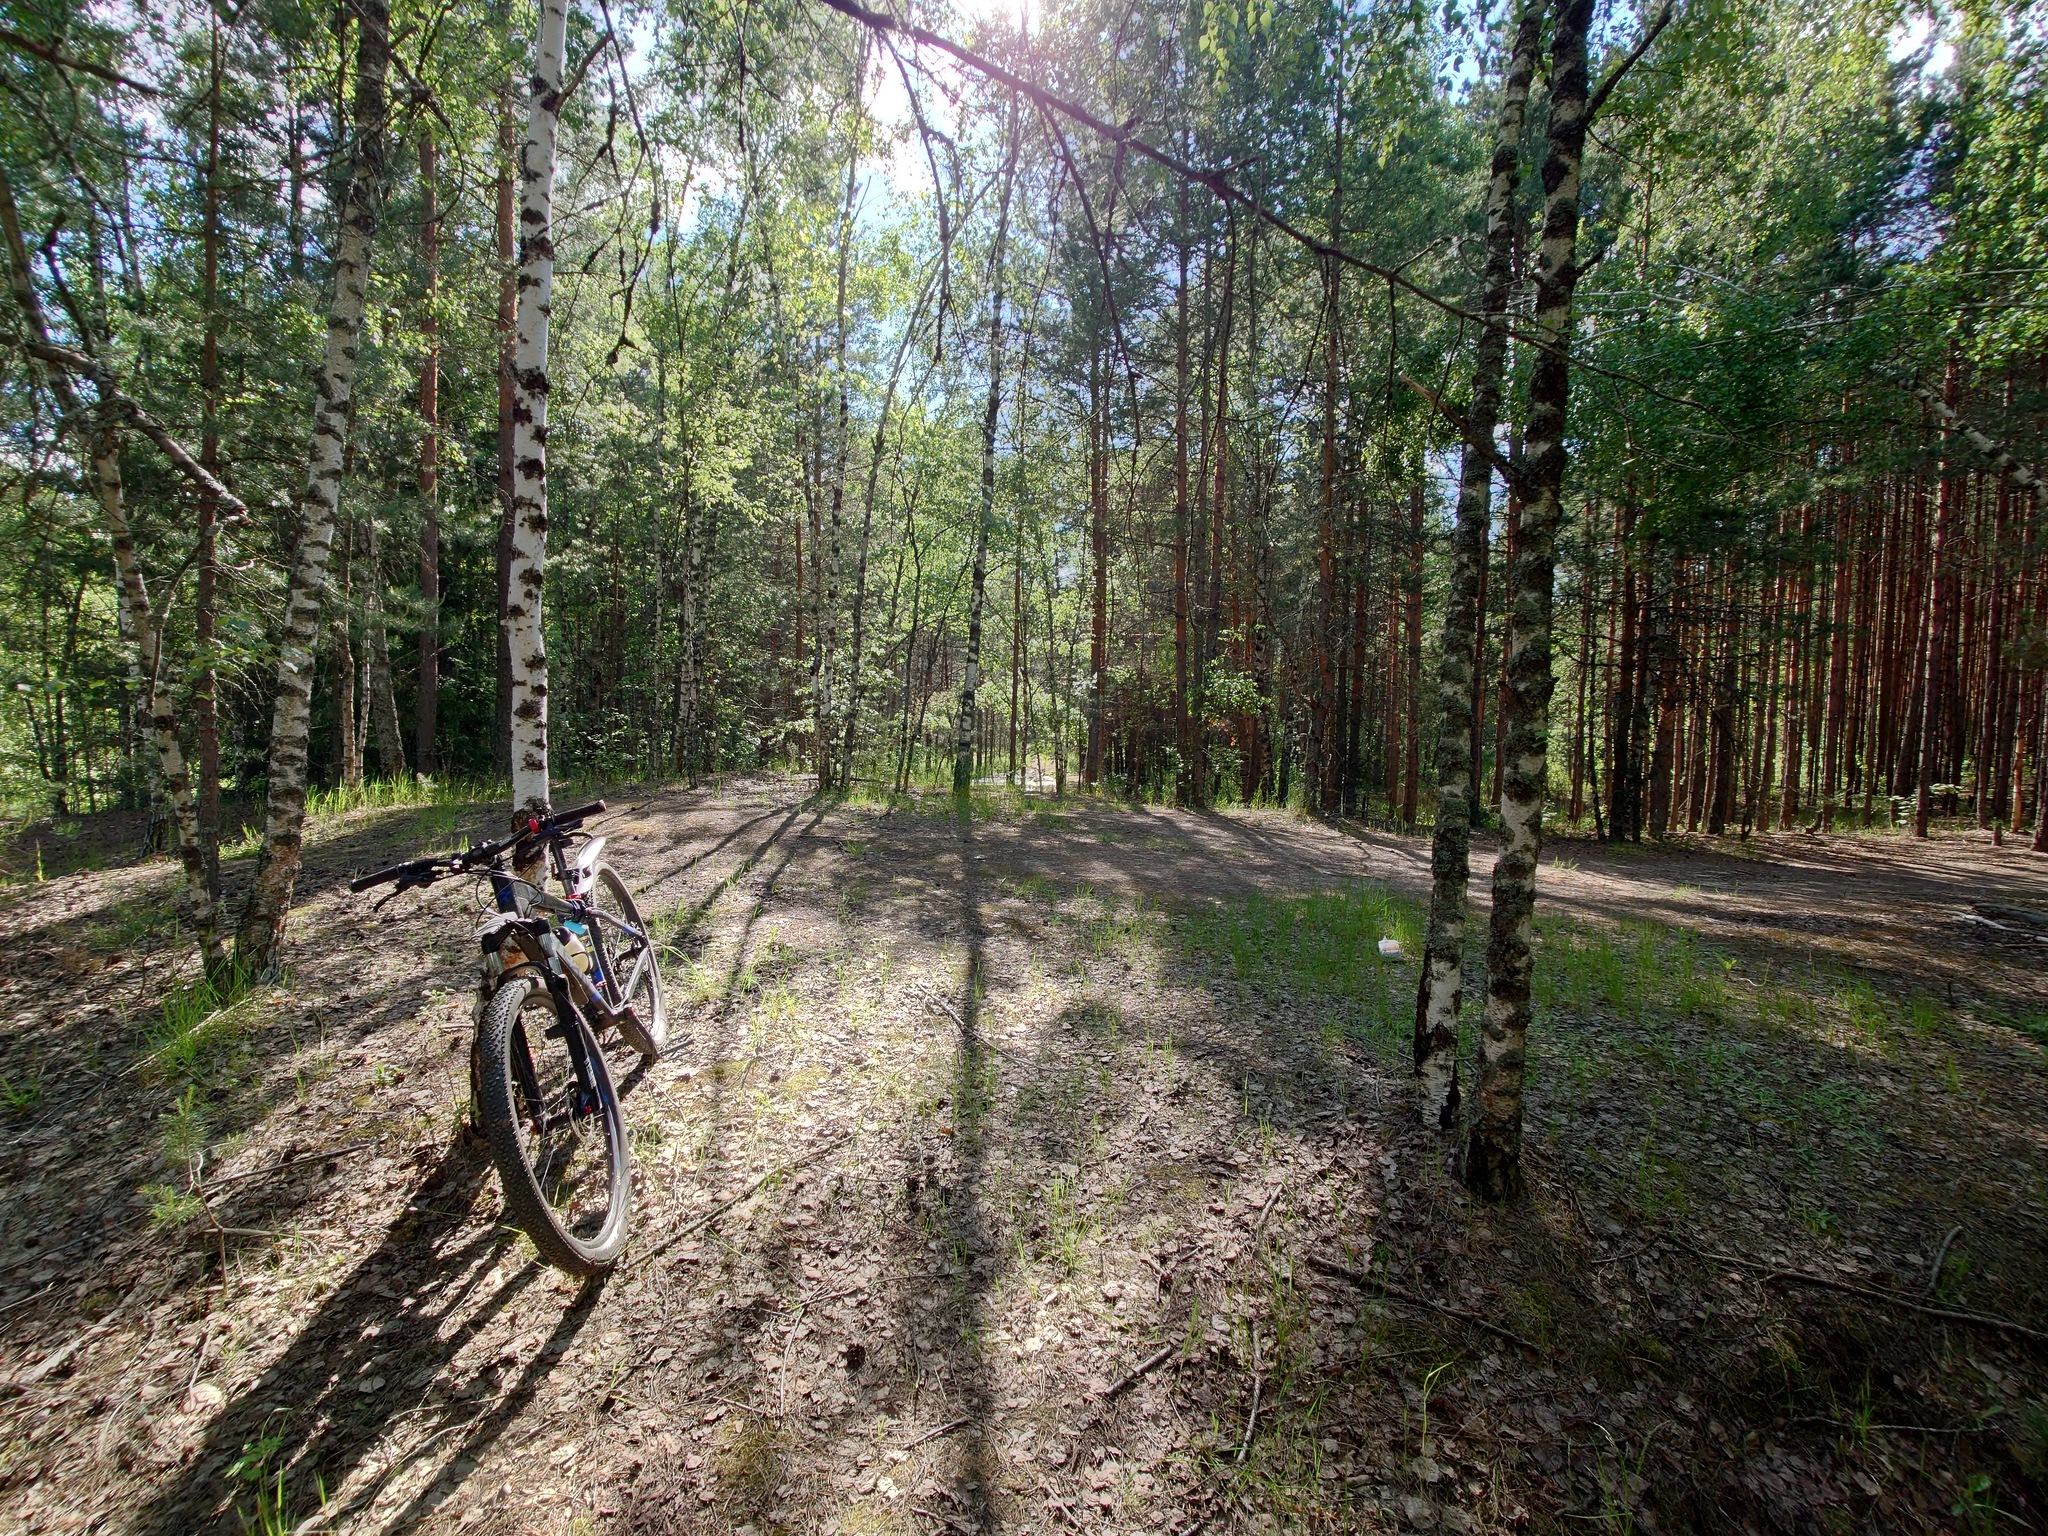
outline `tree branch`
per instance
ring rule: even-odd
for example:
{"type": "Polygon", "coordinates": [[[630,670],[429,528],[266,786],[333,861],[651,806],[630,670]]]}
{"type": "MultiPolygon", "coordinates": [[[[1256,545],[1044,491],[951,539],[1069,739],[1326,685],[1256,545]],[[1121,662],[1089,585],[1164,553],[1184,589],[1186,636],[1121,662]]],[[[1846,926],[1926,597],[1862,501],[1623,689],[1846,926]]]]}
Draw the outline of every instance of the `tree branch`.
{"type": "Polygon", "coordinates": [[[2045,501],[2042,477],[2029,466],[2017,460],[2008,449],[1965,421],[1943,398],[1940,393],[1916,379],[1909,387],[1946,428],[1961,433],[1971,444],[1973,448],[1996,468],[2010,476],[2013,483],[2031,495],[2038,505],[2045,501]]]}
{"type": "Polygon", "coordinates": [[[25,349],[39,360],[92,381],[102,407],[124,418],[159,448],[169,462],[201,490],[215,498],[229,515],[222,521],[237,522],[248,519],[249,507],[210,472],[145,408],[114,385],[103,366],[85,354],[47,342],[29,340],[24,342],[25,349]]]}
{"type": "MultiPolygon", "coordinates": [[[[1118,126],[1004,67],[920,25],[869,9],[858,0],[819,0],[823,4],[874,30],[896,33],[941,52],[996,83],[1020,92],[1042,109],[1059,114],[1204,189],[1227,204],[1238,206],[1307,250],[1383,280],[1452,318],[1484,325],[1484,316],[1429,291],[1401,273],[1310,234],[1230,182],[1222,171],[1198,167],[1134,135],[1135,118],[1118,126]]],[[[1717,414],[1704,404],[1584,359],[1570,359],[1574,367],[1585,373],[1610,379],[1721,422],[1717,414]]],[[[1507,334],[1540,352],[1567,357],[1569,348],[1560,340],[1510,328],[1507,334]]]]}
{"type": "Polygon", "coordinates": [[[68,56],[8,28],[0,27],[0,43],[43,60],[60,69],[78,70],[110,83],[121,85],[151,97],[164,97],[168,92],[102,65],[68,56]]]}
{"type": "Polygon", "coordinates": [[[1403,373],[1398,375],[1401,382],[1432,406],[1457,433],[1463,444],[1479,453],[1502,478],[1516,497],[1526,502],[1530,496],[1525,478],[1519,468],[1500,454],[1493,444],[1478,440],[1471,432],[1467,421],[1438,395],[1408,375],[1403,373]]]}
{"type": "Polygon", "coordinates": [[[1643,56],[1674,15],[1674,0],[1663,0],[1658,9],[1631,50],[1609,73],[1596,89],[1587,104],[1584,117],[1589,126],[1613,90],[1643,56]]]}

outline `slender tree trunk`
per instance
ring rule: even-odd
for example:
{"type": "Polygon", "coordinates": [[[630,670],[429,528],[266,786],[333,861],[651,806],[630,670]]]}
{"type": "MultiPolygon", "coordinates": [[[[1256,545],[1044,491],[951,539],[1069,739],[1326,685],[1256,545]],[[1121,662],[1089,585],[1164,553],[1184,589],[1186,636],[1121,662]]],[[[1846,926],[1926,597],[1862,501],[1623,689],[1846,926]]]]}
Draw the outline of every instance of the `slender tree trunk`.
{"type": "Polygon", "coordinates": [[[1524,1189],[1520,1158],[1526,1039],[1530,1010],[1536,869],[1540,848],[1548,752],[1554,547],[1565,471],[1568,396],[1581,164],[1587,125],[1587,38],[1593,0],[1560,0],[1553,34],[1545,209],[1533,329],[1543,346],[1533,370],[1526,438],[1530,493],[1508,582],[1509,725],[1502,805],[1504,844],[1494,867],[1488,962],[1489,992],[1480,1043],[1478,1105],[1461,1157],[1463,1179],[1480,1197],[1504,1201],[1524,1189]]]}
{"type": "Polygon", "coordinates": [[[1086,747],[1083,768],[1083,785],[1092,788],[1100,783],[1103,765],[1107,675],[1108,624],[1107,613],[1107,567],[1106,402],[1102,378],[1103,366],[1099,338],[1089,365],[1090,401],[1089,448],[1091,565],[1093,586],[1091,612],[1090,669],[1086,747]]]}
{"type": "Polygon", "coordinates": [[[1488,553],[1493,455],[1507,351],[1506,310],[1511,291],[1521,133],[1548,0],[1531,0],[1520,16],[1506,70],[1487,197],[1487,245],[1481,329],[1466,429],[1438,668],[1437,808],[1432,843],[1432,893],[1414,1026],[1414,1056],[1422,1123],[1449,1131],[1458,1121],[1457,1028],[1462,999],[1462,958],[1467,924],[1470,826],[1478,781],[1474,770],[1479,587],[1488,553]]]}
{"type": "Polygon", "coordinates": [[[367,705],[378,755],[379,778],[402,777],[406,764],[396,705],[384,607],[384,576],[378,524],[374,513],[364,518],[366,578],[365,606],[366,622],[366,659],[369,667],[367,705]]]}
{"type": "Polygon", "coordinates": [[[353,400],[357,352],[374,237],[385,184],[385,86],[389,45],[387,0],[357,0],[358,46],[353,113],[355,140],[350,177],[340,213],[336,261],[324,359],[317,382],[306,483],[299,502],[299,537],[288,589],[268,755],[269,772],[264,834],[257,872],[237,937],[238,959],[254,974],[274,971],[300,863],[314,661],[332,546],[343,451],[353,400]]]}
{"type": "Polygon", "coordinates": [[[550,326],[554,263],[552,198],[559,114],[562,106],[567,0],[541,0],[527,129],[519,156],[520,218],[513,404],[514,521],[508,616],[512,657],[511,800],[514,818],[547,813],[551,806],[548,730],[549,692],[543,605],[548,514],[546,461],[550,326]]]}
{"type": "MultiPolygon", "coordinates": [[[[1206,589],[1207,600],[1198,649],[1200,720],[1197,727],[1206,743],[1208,702],[1221,649],[1225,539],[1230,520],[1229,364],[1235,307],[1236,269],[1235,214],[1227,215],[1215,358],[1215,398],[1210,426],[1214,438],[1207,462],[1211,478],[1206,589]]],[[[1209,770],[1206,746],[1202,749],[1198,804],[1206,806],[1212,802],[1215,777],[1209,770]]]]}
{"type": "Polygon", "coordinates": [[[1423,538],[1424,492],[1419,483],[1410,488],[1410,512],[1406,558],[1402,583],[1405,611],[1407,729],[1405,733],[1404,783],[1400,812],[1403,826],[1414,826],[1419,808],[1423,592],[1423,538]]]}
{"type": "MultiPolygon", "coordinates": [[[[843,772],[835,768],[833,731],[838,719],[833,671],[837,647],[842,560],[844,497],[850,449],[850,382],[847,359],[849,336],[847,289],[853,242],[859,154],[858,103],[864,77],[867,35],[863,31],[861,61],[855,84],[856,109],[849,143],[844,205],[839,235],[835,310],[836,416],[833,434],[833,468],[828,500],[829,547],[814,543],[814,558],[819,579],[815,594],[819,612],[814,631],[813,696],[817,786],[825,792],[844,782],[843,772]]],[[[818,454],[822,477],[824,448],[821,433],[818,454]]]]}
{"type": "Polygon", "coordinates": [[[162,615],[151,604],[126,514],[116,432],[107,424],[93,434],[89,466],[94,492],[110,535],[117,575],[124,592],[140,660],[145,723],[155,746],[163,787],[171,812],[185,882],[180,905],[195,934],[206,974],[218,982],[228,974],[229,962],[221,906],[213,891],[207,841],[179,741],[178,723],[164,678],[162,615]]]}
{"type": "Polygon", "coordinates": [[[352,598],[353,550],[353,527],[344,530],[339,540],[341,571],[338,608],[333,617],[338,776],[340,783],[350,789],[360,788],[363,782],[363,749],[356,718],[356,664],[352,640],[353,608],[352,598]]]}
{"type": "MultiPolygon", "coordinates": [[[[221,825],[217,647],[219,499],[203,489],[197,507],[198,535],[195,564],[193,712],[199,775],[198,798],[211,901],[220,901],[218,849],[221,825]]],[[[210,16],[208,124],[202,263],[201,466],[216,479],[220,473],[219,406],[218,283],[220,241],[221,43],[218,13],[210,16]]]]}
{"type": "Polygon", "coordinates": [[[2037,706],[2038,736],[2035,751],[2035,830],[2032,847],[2034,852],[2048,852],[2048,678],[2044,678],[2040,687],[2041,698],[2037,706]]]}
{"type": "Polygon", "coordinates": [[[1848,492],[1836,497],[1833,524],[1834,591],[1827,623],[1829,659],[1819,827],[1823,832],[1832,830],[1841,769],[1848,692],[1851,633],[1848,621],[1854,526],[1853,503],[1848,492]]]}
{"type": "Polygon", "coordinates": [[[421,775],[436,771],[438,694],[440,576],[438,471],[439,461],[439,349],[438,326],[440,225],[436,201],[436,148],[431,129],[423,126],[419,145],[420,171],[424,204],[421,247],[425,277],[422,324],[426,345],[421,367],[419,404],[422,423],[419,475],[422,526],[419,553],[419,574],[422,608],[419,638],[414,761],[421,775]]]}
{"type": "Polygon", "coordinates": [[[682,489],[686,519],[684,576],[678,620],[680,651],[677,686],[679,766],[689,784],[696,784],[710,762],[704,741],[703,700],[709,567],[716,531],[716,507],[695,494],[690,462],[686,455],[682,489]]]}
{"type": "Polygon", "coordinates": [[[1649,621],[1650,660],[1655,667],[1656,712],[1648,791],[1648,811],[1651,834],[1660,840],[1667,836],[1671,827],[1672,781],[1676,759],[1675,740],[1681,700],[1677,672],[1677,564],[1666,541],[1659,539],[1652,544],[1652,604],[1649,621]]]}
{"type": "MultiPolygon", "coordinates": [[[[1310,809],[1326,816],[1340,809],[1341,779],[1335,771],[1343,723],[1339,720],[1340,694],[1333,652],[1342,606],[1337,569],[1337,513],[1339,478],[1339,379],[1342,265],[1333,256],[1322,259],[1324,356],[1320,470],[1320,513],[1314,647],[1315,692],[1309,714],[1304,780],[1311,788],[1310,809]]],[[[1344,88],[1344,48],[1340,29],[1333,76],[1331,190],[1329,204],[1329,241],[1334,246],[1342,244],[1344,88]]]]}
{"type": "Polygon", "coordinates": [[[957,714],[952,787],[956,796],[968,795],[974,774],[975,736],[985,600],[987,551],[994,514],[997,431],[1001,412],[1005,248],[1019,141],[1019,105],[1014,91],[1010,101],[995,239],[991,257],[992,300],[988,348],[988,391],[983,423],[980,498],[973,550],[965,664],[957,714]]]}
{"type": "Polygon", "coordinates": [[[502,96],[499,124],[499,170],[495,181],[496,247],[499,281],[497,318],[498,350],[497,389],[497,490],[499,506],[495,545],[495,571],[498,620],[496,626],[496,678],[492,757],[495,773],[508,778],[511,772],[513,677],[511,641],[511,572],[516,519],[514,507],[514,425],[518,282],[514,179],[517,150],[510,85],[502,96]]]}
{"type": "Polygon", "coordinates": [[[1185,182],[1180,185],[1178,202],[1175,365],[1174,473],[1175,477],[1173,582],[1175,667],[1174,707],[1178,768],[1174,800],[1183,807],[1193,804],[1193,744],[1191,731],[1189,650],[1191,509],[1189,473],[1189,415],[1190,393],[1188,280],[1189,248],[1187,240],[1188,194],[1185,182]]]}
{"type": "Polygon", "coordinates": [[[1954,546],[1960,499],[1957,470],[1951,455],[1952,422],[1958,419],[1953,406],[1958,387],[1957,353],[1951,345],[1944,390],[1941,435],[1943,445],[1933,538],[1930,553],[1933,592],[1925,662],[1917,773],[1915,777],[1915,837],[1928,838],[1932,813],[1932,787],[1940,760],[1944,729],[1950,715],[1960,709],[1952,675],[1956,607],[1954,546]]]}
{"type": "MultiPolygon", "coordinates": [[[[1506,747],[1510,653],[1507,637],[1512,591],[1508,576],[1517,555],[1524,499],[1512,484],[1508,490],[1500,543],[1502,550],[1502,639],[1500,645],[1495,707],[1491,799],[1496,809],[1499,804],[1507,756],[1506,747]]],[[[1510,462],[1520,466],[1524,461],[1520,437],[1511,433],[1510,462]]]]}
{"type": "MultiPolygon", "coordinates": [[[[849,676],[844,706],[845,721],[841,753],[846,783],[851,785],[861,708],[866,643],[866,597],[873,522],[878,496],[881,463],[886,441],[886,432],[903,368],[911,352],[925,308],[939,279],[940,267],[935,267],[904,329],[897,348],[872,435],[862,502],[862,513],[851,615],[849,676]]],[[[1013,679],[1012,770],[1015,766],[1014,685],[1013,679]]]]}

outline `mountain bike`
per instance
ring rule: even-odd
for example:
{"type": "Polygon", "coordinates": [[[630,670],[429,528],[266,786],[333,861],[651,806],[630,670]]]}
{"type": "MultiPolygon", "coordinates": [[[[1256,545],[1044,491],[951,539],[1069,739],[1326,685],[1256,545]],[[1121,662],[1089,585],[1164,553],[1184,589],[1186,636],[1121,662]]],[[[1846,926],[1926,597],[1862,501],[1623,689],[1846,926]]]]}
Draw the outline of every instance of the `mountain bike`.
{"type": "Polygon", "coordinates": [[[606,839],[581,832],[584,821],[606,809],[603,801],[527,820],[508,837],[449,855],[416,859],[354,879],[354,893],[389,883],[396,888],[376,905],[451,877],[472,878],[485,902],[477,937],[482,958],[471,1060],[472,1111],[497,1167],[509,1218],[530,1237],[544,1260],[578,1277],[603,1272],[615,1262],[626,1241],[631,1187],[630,1159],[618,1095],[600,1042],[611,1030],[650,1065],[668,1044],[667,1016],[656,946],[624,881],[601,859],[606,839]],[[546,859],[565,894],[557,897],[520,874],[546,859]]]}

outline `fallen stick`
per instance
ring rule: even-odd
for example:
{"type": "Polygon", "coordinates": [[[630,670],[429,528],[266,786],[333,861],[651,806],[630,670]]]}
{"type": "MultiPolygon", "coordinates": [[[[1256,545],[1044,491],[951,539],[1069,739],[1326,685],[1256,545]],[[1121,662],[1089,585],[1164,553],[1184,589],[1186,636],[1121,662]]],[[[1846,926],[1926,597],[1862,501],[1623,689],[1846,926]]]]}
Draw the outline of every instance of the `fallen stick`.
{"type": "Polygon", "coordinates": [[[701,1231],[730,1208],[749,1198],[773,1179],[801,1168],[845,1144],[851,1137],[841,1136],[798,1158],[765,1172],[735,1194],[724,1200],[634,1261],[634,1268],[642,1267],[670,1248],[701,1231]]]}
{"type": "Polygon", "coordinates": [[[1253,1439],[1260,1409],[1263,1380],[1260,1357],[1260,1338],[1255,1324],[1252,1331],[1253,1353],[1253,1391],[1250,1409],[1242,1439],[1235,1458],[1238,1465],[1243,1465],[1253,1439]]]}
{"type": "Polygon", "coordinates": [[[1932,1305],[1894,1291],[1858,1285],[1798,1270],[1770,1269],[1755,1262],[1729,1255],[1702,1253],[1701,1257],[1742,1268],[1763,1271],[1760,1284],[1790,1283],[1806,1285],[1880,1302],[1947,1321],[1993,1329],[2048,1346],[2048,1333],[2000,1316],[1932,1305]]]}
{"type": "Polygon", "coordinates": [[[1258,1213],[1253,1226],[1253,1238],[1258,1236],[1285,1188],[1284,1184],[1275,1187],[1269,1194],[1258,1213]]]}
{"type": "Polygon", "coordinates": [[[971,1421],[971,1417],[961,1417],[926,1432],[906,1444],[903,1449],[907,1452],[915,1449],[930,1441],[940,1438],[968,1425],[971,1421]]]}
{"type": "Polygon", "coordinates": [[[1357,1270],[1311,1255],[1305,1260],[1309,1267],[1329,1277],[1343,1280],[1359,1288],[1454,1318],[1515,1344],[1540,1357],[1548,1353],[1540,1345],[1512,1331],[1467,1311],[1434,1301],[1357,1270]]]}
{"type": "Polygon", "coordinates": [[[1952,1226],[1942,1241],[1930,1270],[1925,1288],[1926,1294],[1933,1295],[1938,1285],[1948,1252],[1954,1240],[1962,1231],[1961,1225],[1952,1226]]]}
{"type": "Polygon", "coordinates": [[[1775,1268],[1757,1260],[1695,1248],[1691,1251],[1704,1260],[1760,1273],[1759,1284],[1798,1283],[1886,1303],[1917,1313],[1954,1322],[1977,1325],[2009,1333],[2038,1343],[2048,1343],[2048,1333],[1994,1314],[1972,1312],[1924,1303],[1900,1292],[1874,1287],[1861,1286],[1800,1270],[1775,1268]]]}
{"type": "Polygon", "coordinates": [[[1971,1426],[1937,1426],[1883,1423],[1858,1424],[1820,1416],[1800,1416],[1787,1421],[1796,1425],[1814,1425],[1865,1432],[1884,1432],[1937,1435],[1972,1435],[1982,1433],[1991,1427],[1990,1421],[1971,1426]]]}
{"type": "Polygon", "coordinates": [[[218,1176],[203,1183],[201,1189],[202,1197],[210,1200],[214,1191],[223,1186],[310,1162],[341,1159],[378,1145],[376,1139],[368,1139],[330,1150],[316,1150],[260,1167],[236,1173],[218,1176]]]}
{"type": "Polygon", "coordinates": [[[1100,1393],[1101,1400],[1110,1402],[1127,1390],[1173,1355],[1178,1345],[1168,1343],[1157,1350],[1100,1393]]]}
{"type": "Polygon", "coordinates": [[[39,1363],[15,1376],[10,1384],[19,1389],[24,1389],[38,1383],[61,1367],[96,1337],[112,1325],[125,1310],[126,1299],[105,1316],[76,1335],[47,1356],[39,1363]]]}

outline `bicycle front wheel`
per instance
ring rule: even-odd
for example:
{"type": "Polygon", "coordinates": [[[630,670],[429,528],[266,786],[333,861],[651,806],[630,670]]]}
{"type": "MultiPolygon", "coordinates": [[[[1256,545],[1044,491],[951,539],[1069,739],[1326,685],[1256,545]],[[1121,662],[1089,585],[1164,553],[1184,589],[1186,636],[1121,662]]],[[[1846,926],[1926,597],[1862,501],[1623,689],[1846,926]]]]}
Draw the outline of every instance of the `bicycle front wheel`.
{"type": "Polygon", "coordinates": [[[529,1235],[544,1260],[572,1275],[585,1276],[608,1270],[625,1244],[630,1202],[630,1165],[621,1109],[600,1049],[580,1017],[558,1008],[546,984],[534,977],[518,977],[503,985],[487,1008],[479,1036],[477,1089],[483,1128],[497,1166],[510,1220],[529,1235]]]}
{"type": "Polygon", "coordinates": [[[600,921],[594,926],[601,933],[607,972],[606,987],[609,1002],[618,1007],[631,1006],[639,1021],[644,1040],[630,1041],[651,1064],[667,1046],[668,1032],[664,991],[654,942],[625,883],[608,864],[598,868],[591,899],[599,910],[613,921],[600,921]]]}

